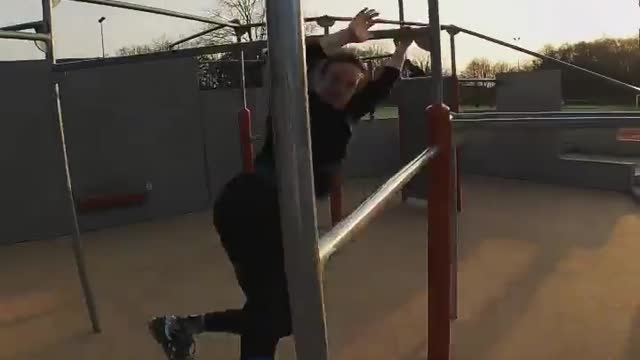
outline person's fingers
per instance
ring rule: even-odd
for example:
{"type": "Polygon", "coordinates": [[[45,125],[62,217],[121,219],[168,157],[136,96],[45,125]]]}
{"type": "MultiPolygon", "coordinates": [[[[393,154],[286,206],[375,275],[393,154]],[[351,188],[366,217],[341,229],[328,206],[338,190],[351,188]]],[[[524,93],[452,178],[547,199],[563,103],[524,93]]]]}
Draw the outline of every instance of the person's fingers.
{"type": "Polygon", "coordinates": [[[367,14],[368,10],[368,8],[364,7],[366,8],[364,8],[359,12],[358,12],[354,18],[355,19],[359,18],[367,14]]]}
{"type": "Polygon", "coordinates": [[[368,19],[372,19],[378,16],[380,14],[374,9],[369,9],[366,13],[368,19]]]}

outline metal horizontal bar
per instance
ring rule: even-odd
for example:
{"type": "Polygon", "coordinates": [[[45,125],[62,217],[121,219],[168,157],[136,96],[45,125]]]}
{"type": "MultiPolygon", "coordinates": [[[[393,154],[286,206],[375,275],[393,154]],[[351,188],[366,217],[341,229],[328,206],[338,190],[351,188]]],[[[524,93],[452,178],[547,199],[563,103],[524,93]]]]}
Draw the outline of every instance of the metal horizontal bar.
{"type": "Polygon", "coordinates": [[[380,54],[382,55],[378,55],[363,57],[360,59],[363,61],[369,61],[374,60],[385,59],[389,58],[393,56],[393,54],[380,54]]]}
{"type": "MultiPolygon", "coordinates": [[[[267,43],[264,39],[259,41],[235,43],[192,48],[163,51],[152,53],[126,56],[102,58],[56,64],[53,69],[55,72],[62,72],[116,65],[128,64],[161,60],[174,58],[193,57],[206,54],[211,54],[233,52],[241,50],[247,51],[251,49],[261,50],[266,48],[267,43]]],[[[383,39],[392,38],[397,35],[400,31],[406,32],[407,30],[394,29],[392,30],[383,30],[371,31],[372,36],[376,39],[383,39]]],[[[321,35],[308,36],[307,39],[321,38],[321,35]]],[[[88,1],[98,1],[96,0],[85,0],[88,1]]],[[[419,32],[424,30],[415,30],[419,32]]]]}
{"type": "Polygon", "coordinates": [[[572,116],[574,117],[528,117],[506,118],[457,119],[452,121],[455,128],[463,130],[472,129],[495,128],[501,127],[512,128],[578,128],[608,128],[631,127],[640,127],[640,116],[622,116],[605,118],[572,116]]]}
{"type": "Polygon", "coordinates": [[[462,113],[457,113],[453,114],[453,119],[456,120],[476,119],[499,118],[517,118],[521,117],[532,118],[540,118],[557,117],[561,118],[565,117],[589,117],[602,118],[604,119],[614,117],[631,117],[636,116],[640,117],[640,111],[599,111],[595,112],[589,111],[581,112],[578,111],[574,112],[484,112],[462,113]]]}
{"type": "Polygon", "coordinates": [[[56,64],[52,70],[56,72],[63,72],[94,68],[117,65],[156,61],[175,58],[193,57],[208,54],[224,53],[257,48],[262,50],[266,45],[266,41],[258,41],[254,42],[235,43],[202,47],[174,50],[129,56],[113,57],[71,62],[56,64]]]}
{"type": "Polygon", "coordinates": [[[238,24],[223,20],[219,20],[201,16],[178,12],[164,9],[114,0],[69,0],[79,2],[112,7],[138,11],[143,12],[190,20],[206,23],[231,27],[233,28],[238,27],[238,24]]]}
{"type": "Polygon", "coordinates": [[[442,27],[448,31],[461,32],[502,46],[545,60],[550,61],[566,68],[579,71],[604,80],[610,83],[620,86],[640,94],[640,87],[632,85],[584,68],[567,62],[520,47],[485,35],[471,30],[452,25],[445,26],[442,27]]]}
{"type": "Polygon", "coordinates": [[[18,40],[41,41],[49,41],[49,35],[47,34],[29,33],[25,32],[13,31],[8,31],[0,30],[0,39],[13,39],[18,40]]]}
{"type": "MultiPolygon", "coordinates": [[[[427,27],[430,24],[421,22],[415,22],[395,20],[380,19],[376,19],[373,23],[378,24],[385,24],[407,26],[427,27]]],[[[326,15],[322,16],[314,17],[309,17],[303,18],[305,22],[332,21],[339,22],[349,22],[354,19],[351,17],[341,17],[326,15]]],[[[238,26],[244,28],[250,28],[266,26],[264,22],[259,22],[257,23],[253,23],[243,24],[238,26]]]]}
{"type": "Polygon", "coordinates": [[[427,164],[437,153],[437,148],[427,148],[427,149],[394,175],[373,194],[368,198],[353,212],[324,235],[319,242],[319,249],[320,259],[323,264],[338,250],[351,240],[357,232],[369,223],[385,206],[395,193],[401,190],[403,186],[413,178],[423,166],[427,164]]]}
{"type": "Polygon", "coordinates": [[[42,27],[44,22],[40,21],[33,21],[35,22],[30,22],[0,27],[0,30],[9,31],[18,31],[29,30],[33,29],[36,30],[42,27]]]}
{"type": "MultiPolygon", "coordinates": [[[[430,25],[427,23],[396,20],[381,19],[377,19],[372,22],[378,24],[385,24],[405,26],[417,26],[421,27],[430,25]]],[[[341,22],[349,22],[353,20],[353,17],[343,17],[327,15],[323,15],[325,16],[307,18],[304,20],[308,22],[322,20],[327,20],[341,22]]]]}
{"type": "Polygon", "coordinates": [[[194,34],[178,40],[169,45],[170,48],[174,48],[176,46],[189,41],[205,35],[210,33],[221,29],[227,27],[224,25],[218,25],[208,29],[204,30],[194,34]]]}

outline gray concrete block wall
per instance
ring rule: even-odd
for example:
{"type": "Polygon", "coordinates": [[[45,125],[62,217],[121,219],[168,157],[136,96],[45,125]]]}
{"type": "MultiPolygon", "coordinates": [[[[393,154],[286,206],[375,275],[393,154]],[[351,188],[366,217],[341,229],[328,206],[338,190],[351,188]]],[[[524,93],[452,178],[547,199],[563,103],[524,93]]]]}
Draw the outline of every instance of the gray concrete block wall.
{"type": "Polygon", "coordinates": [[[49,69],[45,62],[39,61],[27,61],[23,62],[0,62],[0,163],[2,167],[0,181],[0,244],[41,238],[66,232],[69,228],[65,190],[66,185],[57,123],[54,119],[52,96],[49,85],[49,69]]]}
{"type": "Polygon", "coordinates": [[[147,183],[152,185],[148,200],[144,206],[127,209],[116,209],[79,217],[82,229],[90,229],[194,211],[206,207],[209,197],[204,176],[204,141],[199,102],[199,90],[196,74],[197,62],[191,59],[183,59],[140,64],[120,65],[69,73],[61,84],[61,97],[75,194],[79,199],[92,194],[143,191],[147,183]]]}
{"type": "MultiPolygon", "coordinates": [[[[237,115],[242,103],[239,90],[198,91],[195,60],[186,59],[110,67],[71,73],[61,83],[65,126],[75,193],[80,198],[94,193],[141,191],[148,182],[153,186],[148,203],[139,208],[119,209],[79,218],[84,230],[201,210],[209,206],[226,181],[242,170],[237,115]]],[[[48,85],[48,70],[44,62],[20,62],[16,63],[0,63],[0,77],[8,80],[0,85],[0,146],[4,175],[0,180],[3,201],[0,205],[3,221],[0,230],[0,244],[69,233],[63,167],[48,85]]],[[[461,151],[462,171],[469,173],[617,190],[623,189],[629,181],[631,168],[624,165],[559,159],[559,154],[577,149],[583,153],[600,153],[609,151],[610,155],[633,156],[640,154],[637,144],[615,142],[615,132],[604,130],[571,130],[571,131],[528,130],[475,131],[461,151]]],[[[345,177],[389,176],[420,153],[428,144],[428,132],[424,109],[429,105],[430,82],[428,78],[402,80],[394,91],[393,98],[400,108],[401,124],[396,120],[363,121],[354,127],[354,134],[345,165],[345,177]]],[[[248,106],[252,110],[256,152],[260,150],[266,132],[265,121],[268,110],[268,95],[266,89],[250,89],[247,94],[248,106]]],[[[423,170],[405,189],[405,196],[426,197],[427,170],[423,170]]]]}
{"type": "Polygon", "coordinates": [[[497,74],[496,79],[498,82],[496,100],[496,106],[498,111],[561,111],[563,102],[561,76],[561,70],[543,70],[531,72],[518,72],[497,74]]]}
{"type": "Polygon", "coordinates": [[[361,120],[358,124],[353,127],[353,136],[348,151],[347,157],[344,164],[344,175],[348,178],[392,176],[402,165],[399,148],[400,146],[398,123],[398,119],[385,119],[383,120],[361,120]]]}

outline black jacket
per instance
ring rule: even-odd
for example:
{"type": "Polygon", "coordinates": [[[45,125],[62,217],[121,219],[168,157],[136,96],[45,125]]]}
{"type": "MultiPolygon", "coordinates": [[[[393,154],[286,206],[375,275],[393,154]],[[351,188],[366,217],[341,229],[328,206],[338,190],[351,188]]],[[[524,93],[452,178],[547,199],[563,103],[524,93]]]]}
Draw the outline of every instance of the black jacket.
{"type": "MultiPolygon", "coordinates": [[[[336,110],[330,105],[322,101],[318,95],[311,89],[308,90],[312,149],[312,155],[315,189],[316,197],[325,197],[329,193],[334,177],[347,153],[347,147],[352,135],[351,128],[361,117],[373,111],[378,103],[386,98],[400,74],[398,69],[391,67],[385,67],[380,75],[375,79],[368,82],[365,87],[356,93],[344,110],[336,110]]],[[[275,166],[271,120],[270,115],[267,119],[267,137],[263,147],[256,159],[256,168],[258,173],[275,180],[275,166]]],[[[307,67],[309,72],[313,72],[327,56],[318,42],[308,42],[306,49],[307,67]]]]}

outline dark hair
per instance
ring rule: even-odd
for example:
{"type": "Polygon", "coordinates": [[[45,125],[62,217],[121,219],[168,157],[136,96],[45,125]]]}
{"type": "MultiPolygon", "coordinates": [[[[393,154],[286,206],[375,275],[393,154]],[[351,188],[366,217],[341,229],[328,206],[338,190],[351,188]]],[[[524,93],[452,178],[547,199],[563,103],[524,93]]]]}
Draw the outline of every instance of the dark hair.
{"type": "Polygon", "coordinates": [[[338,52],[327,56],[327,57],[321,68],[321,72],[325,74],[330,65],[337,63],[344,63],[351,64],[357,67],[361,71],[366,74],[366,68],[364,64],[353,52],[343,51],[338,52]]]}

